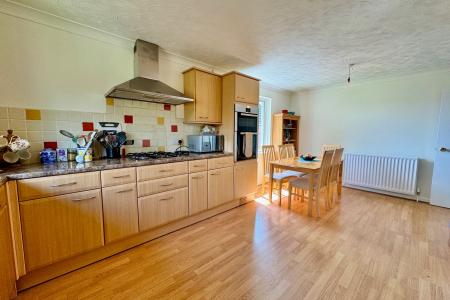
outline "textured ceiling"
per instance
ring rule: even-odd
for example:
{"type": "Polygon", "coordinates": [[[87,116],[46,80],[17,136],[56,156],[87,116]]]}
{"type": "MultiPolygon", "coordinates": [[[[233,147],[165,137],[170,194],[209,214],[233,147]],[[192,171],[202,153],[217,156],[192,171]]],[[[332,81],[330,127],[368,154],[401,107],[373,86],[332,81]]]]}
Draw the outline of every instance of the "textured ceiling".
{"type": "Polygon", "coordinates": [[[132,39],[140,38],[158,44],[164,49],[223,68],[235,68],[280,88],[294,90],[346,82],[348,63],[356,63],[352,76],[355,81],[450,67],[450,0],[368,0],[364,1],[348,0],[198,0],[129,0],[17,0],[17,2],[84,24],[132,39]]]}

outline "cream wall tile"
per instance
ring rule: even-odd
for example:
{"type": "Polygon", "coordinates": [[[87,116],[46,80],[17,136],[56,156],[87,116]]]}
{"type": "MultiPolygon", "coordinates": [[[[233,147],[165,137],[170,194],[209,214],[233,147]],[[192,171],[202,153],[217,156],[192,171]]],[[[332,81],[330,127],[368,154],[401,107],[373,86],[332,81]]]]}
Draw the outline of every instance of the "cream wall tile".
{"type": "MultiPolygon", "coordinates": [[[[96,123],[104,121],[105,114],[98,113],[94,113],[92,117],[93,122],[96,123]]],[[[99,124],[94,124],[94,126],[95,126],[99,124]]]]}
{"type": "Polygon", "coordinates": [[[17,108],[8,108],[8,115],[9,119],[24,120],[25,120],[25,109],[17,108]]]}
{"type": "Polygon", "coordinates": [[[42,122],[39,120],[27,120],[26,123],[26,127],[27,131],[41,131],[42,129],[42,122]]]}
{"type": "Polygon", "coordinates": [[[47,131],[56,131],[57,129],[56,125],[56,121],[42,121],[42,130],[47,131]]]}
{"type": "Polygon", "coordinates": [[[57,131],[62,130],[66,130],[70,131],[71,123],[72,122],[66,121],[57,121],[56,124],[56,129],[57,131]]]}
{"type": "Polygon", "coordinates": [[[59,111],[51,110],[42,110],[41,113],[41,120],[51,121],[55,121],[57,120],[58,112],[59,111]]]}
{"type": "Polygon", "coordinates": [[[70,112],[66,111],[56,111],[56,120],[59,121],[69,121],[70,119],[70,112]]]}
{"type": "Polygon", "coordinates": [[[55,131],[44,131],[42,132],[43,136],[43,140],[46,141],[57,141],[57,138],[60,133],[55,131]]]}
{"type": "Polygon", "coordinates": [[[114,106],[107,105],[106,108],[106,113],[114,113],[114,106]]]}
{"type": "Polygon", "coordinates": [[[28,139],[30,142],[42,142],[43,140],[43,136],[41,131],[27,131],[28,139]]]}
{"type": "Polygon", "coordinates": [[[0,119],[6,119],[8,118],[8,114],[7,109],[6,107],[0,107],[0,119]]]}
{"type": "Polygon", "coordinates": [[[28,137],[28,135],[26,131],[14,131],[13,134],[20,137],[20,138],[27,139],[28,137]]]}
{"type": "Polygon", "coordinates": [[[6,134],[6,132],[9,128],[9,121],[6,119],[0,119],[0,134],[6,134]]]}
{"type": "Polygon", "coordinates": [[[26,131],[26,124],[25,120],[20,120],[12,119],[14,120],[10,120],[9,124],[10,128],[11,129],[15,131],[26,131]]]}
{"type": "Polygon", "coordinates": [[[81,113],[80,114],[80,118],[76,120],[73,121],[91,122],[92,122],[93,118],[93,114],[91,113],[83,112],[81,113]]]}
{"type": "Polygon", "coordinates": [[[74,143],[67,141],[58,141],[58,148],[76,148],[76,145],[74,143]]]}
{"type": "Polygon", "coordinates": [[[43,142],[30,142],[30,146],[29,150],[32,152],[38,152],[42,150],[43,148],[43,142]]]}

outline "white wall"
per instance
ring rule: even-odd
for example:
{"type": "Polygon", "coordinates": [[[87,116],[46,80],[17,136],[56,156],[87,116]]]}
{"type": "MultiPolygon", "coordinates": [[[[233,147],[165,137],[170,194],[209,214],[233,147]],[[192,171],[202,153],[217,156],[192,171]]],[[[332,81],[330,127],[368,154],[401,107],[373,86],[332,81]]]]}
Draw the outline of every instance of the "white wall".
{"type": "Polygon", "coordinates": [[[318,153],[322,144],[342,144],[347,152],[369,154],[412,156],[422,159],[420,164],[419,185],[421,192],[421,199],[428,201],[430,193],[433,163],[435,152],[439,110],[442,93],[450,88],[450,70],[417,74],[409,76],[366,82],[358,84],[357,80],[349,86],[339,86],[300,92],[293,94],[291,101],[291,108],[301,114],[300,145],[301,152],[307,152],[318,153]]]}
{"type": "MultiPolygon", "coordinates": [[[[27,108],[71,110],[94,112],[106,112],[104,95],[112,86],[133,78],[133,51],[134,41],[120,37],[31,9],[6,2],[0,2],[0,33],[2,46],[0,48],[0,89],[2,93],[0,106],[27,108]]],[[[160,51],[160,79],[178,90],[183,91],[183,71],[193,66],[213,70],[212,66],[164,51],[160,51]]],[[[221,73],[225,70],[214,70],[221,73]]]]}

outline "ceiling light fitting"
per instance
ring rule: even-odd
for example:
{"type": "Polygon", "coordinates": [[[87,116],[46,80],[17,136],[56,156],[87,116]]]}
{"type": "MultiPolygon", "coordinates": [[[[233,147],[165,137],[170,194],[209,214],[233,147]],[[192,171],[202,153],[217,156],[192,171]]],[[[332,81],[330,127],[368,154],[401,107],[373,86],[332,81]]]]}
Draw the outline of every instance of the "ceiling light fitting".
{"type": "Polygon", "coordinates": [[[351,64],[349,64],[348,67],[348,74],[347,83],[350,84],[351,82],[351,69],[356,65],[353,63],[351,64]]]}

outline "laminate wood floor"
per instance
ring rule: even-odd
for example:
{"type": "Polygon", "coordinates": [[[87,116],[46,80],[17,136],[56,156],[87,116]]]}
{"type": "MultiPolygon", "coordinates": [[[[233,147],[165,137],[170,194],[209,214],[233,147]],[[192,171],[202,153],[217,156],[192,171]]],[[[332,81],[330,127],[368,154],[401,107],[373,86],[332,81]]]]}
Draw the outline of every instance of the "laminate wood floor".
{"type": "Polygon", "coordinates": [[[325,213],[321,219],[306,217],[306,203],[294,201],[292,210],[287,210],[287,202],[284,198],[281,209],[276,203],[269,205],[253,202],[81,269],[20,293],[18,299],[262,299],[450,299],[450,210],[431,206],[427,204],[344,188],[342,201],[332,210],[325,213]]]}

